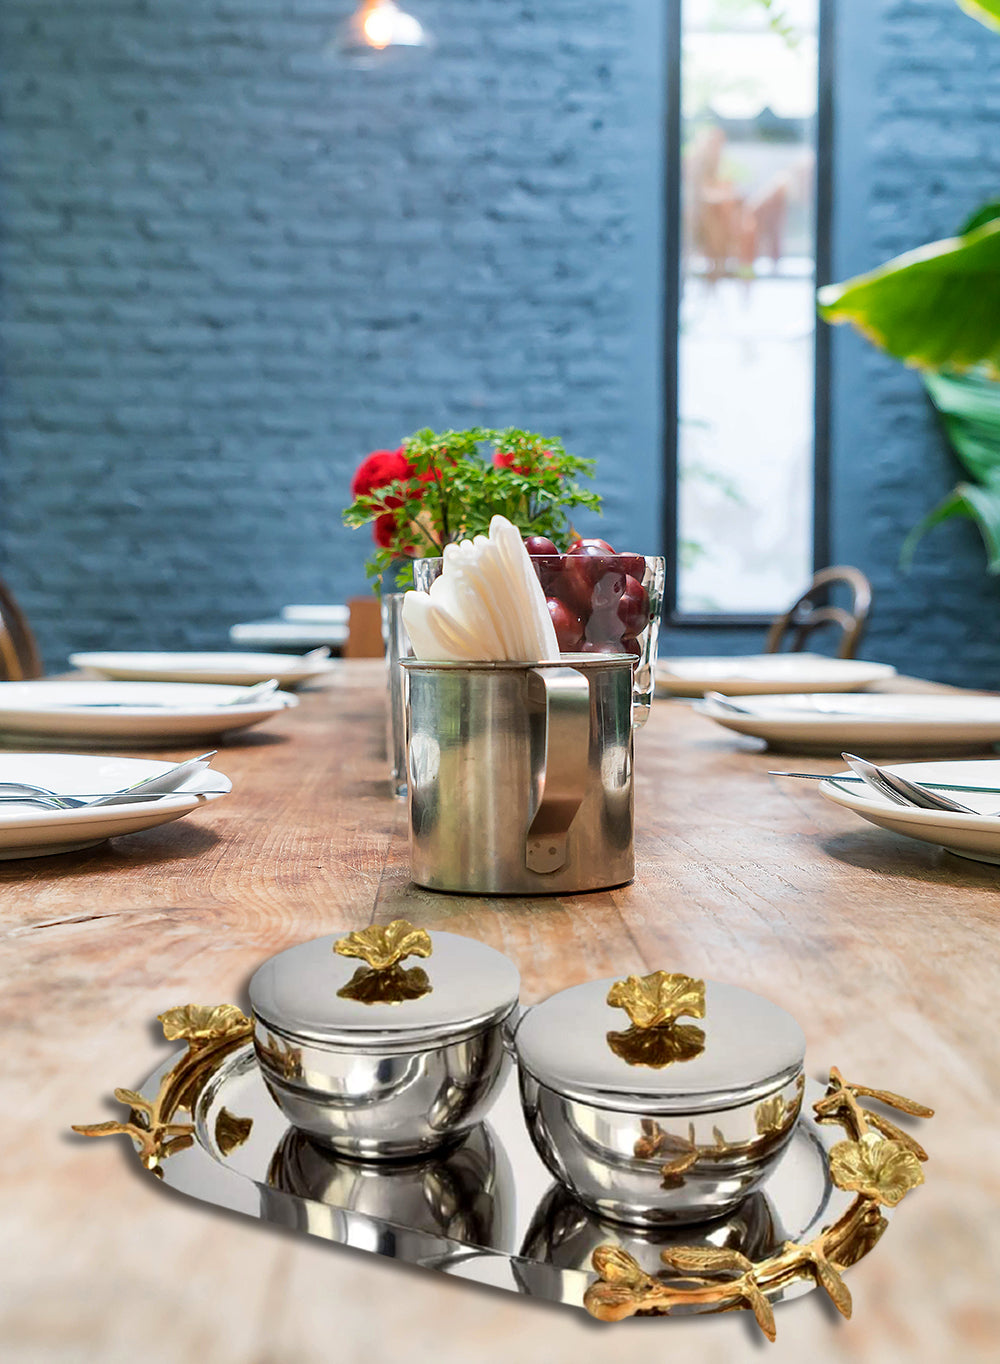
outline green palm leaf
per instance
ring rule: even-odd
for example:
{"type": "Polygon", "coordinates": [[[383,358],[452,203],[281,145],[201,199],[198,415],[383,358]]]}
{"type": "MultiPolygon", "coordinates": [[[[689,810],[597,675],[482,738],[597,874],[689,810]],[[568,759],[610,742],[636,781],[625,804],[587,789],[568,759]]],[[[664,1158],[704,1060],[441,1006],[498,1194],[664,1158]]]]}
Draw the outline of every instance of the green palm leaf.
{"type": "Polygon", "coordinates": [[[960,483],[945,500],[917,525],[907,538],[901,554],[904,566],[911,561],[918,541],[933,527],[956,516],[971,518],[978,527],[986,549],[990,574],[1000,574],[1000,384],[981,374],[927,373],[923,378],[929,394],[940,415],[951,444],[961,463],[974,480],[960,483]]]}
{"type": "Polygon", "coordinates": [[[958,0],[960,7],[967,13],[978,20],[986,26],[1000,31],[1000,0],[958,0]]]}
{"type": "Polygon", "coordinates": [[[935,369],[950,366],[961,369],[982,363],[1000,375],[1000,219],[993,218],[965,234],[923,246],[891,260],[875,270],[841,284],[827,286],[819,291],[820,312],[829,323],[852,322],[868,339],[897,357],[922,368],[935,369]]]}

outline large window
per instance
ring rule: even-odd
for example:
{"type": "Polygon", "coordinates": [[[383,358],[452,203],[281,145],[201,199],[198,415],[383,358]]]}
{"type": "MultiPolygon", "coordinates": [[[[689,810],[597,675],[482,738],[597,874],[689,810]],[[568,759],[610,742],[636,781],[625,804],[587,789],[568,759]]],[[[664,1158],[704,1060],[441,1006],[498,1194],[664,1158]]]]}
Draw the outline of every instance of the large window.
{"type": "Polygon", "coordinates": [[[816,503],[816,339],[815,314],[820,0],[682,0],[674,30],[673,215],[679,223],[670,260],[678,337],[669,421],[677,436],[671,464],[677,491],[671,530],[676,532],[675,617],[770,615],[787,604],[808,580],[814,567],[814,511],[816,503]]]}

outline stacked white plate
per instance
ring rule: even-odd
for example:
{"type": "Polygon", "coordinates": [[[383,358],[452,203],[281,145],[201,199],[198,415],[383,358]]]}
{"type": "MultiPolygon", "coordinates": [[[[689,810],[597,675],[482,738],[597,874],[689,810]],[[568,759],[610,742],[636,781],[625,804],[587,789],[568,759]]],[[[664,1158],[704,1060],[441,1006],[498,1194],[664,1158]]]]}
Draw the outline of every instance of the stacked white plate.
{"type": "MultiPolygon", "coordinates": [[[[61,809],[5,800],[0,801],[0,860],[53,854],[88,848],[110,837],[136,832],[177,819],[231,791],[231,781],[212,767],[191,775],[176,792],[133,803],[61,809]]],[[[114,792],[167,771],[173,764],[165,762],[82,754],[0,753],[0,795],[5,783],[24,783],[67,795],[91,796],[114,792]]]]}
{"type": "Polygon", "coordinates": [[[688,657],[660,658],[656,670],[656,686],[658,694],[691,697],[703,696],[708,690],[734,696],[784,693],[856,691],[891,677],[897,672],[891,665],[835,658],[806,653],[779,653],[728,657],[688,657]]]}
{"type": "Polygon", "coordinates": [[[711,697],[695,703],[694,709],[727,729],[764,740],[772,749],[817,754],[855,750],[862,753],[883,753],[893,750],[948,753],[981,750],[1000,742],[1000,697],[953,694],[921,694],[850,693],[846,694],[796,694],[740,696],[734,709],[711,697]]]}
{"type": "Polygon", "coordinates": [[[186,742],[234,732],[262,722],[298,703],[295,697],[280,692],[256,700],[244,701],[247,689],[243,686],[173,683],[70,680],[0,682],[0,742],[9,744],[71,742],[74,746],[137,747],[186,742]]]}
{"type": "Polygon", "coordinates": [[[111,679],[213,683],[233,685],[249,685],[275,677],[284,686],[296,686],[306,681],[331,675],[337,671],[339,665],[328,658],[266,653],[212,652],[82,652],[69,655],[73,667],[91,670],[111,679]]]}
{"type": "Polygon", "coordinates": [[[975,761],[915,763],[888,766],[888,770],[918,783],[934,783],[937,792],[969,808],[974,813],[928,810],[896,804],[867,785],[836,785],[838,776],[851,776],[846,772],[837,774],[819,784],[820,793],[829,800],[854,812],[871,823],[896,833],[941,847],[961,857],[992,864],[1000,864],[1000,758],[975,761]],[[971,791],[967,787],[986,788],[971,791]]]}

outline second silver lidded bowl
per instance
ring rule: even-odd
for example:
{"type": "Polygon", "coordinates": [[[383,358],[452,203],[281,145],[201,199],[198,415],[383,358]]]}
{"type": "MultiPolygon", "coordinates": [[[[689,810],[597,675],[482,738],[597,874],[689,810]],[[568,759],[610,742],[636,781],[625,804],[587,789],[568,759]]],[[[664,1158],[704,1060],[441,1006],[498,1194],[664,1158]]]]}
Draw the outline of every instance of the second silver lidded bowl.
{"type": "Polygon", "coordinates": [[[525,1012],[514,1034],[524,1112],[534,1145],[551,1172],[582,1204],[607,1218],[643,1226],[692,1223],[726,1215],[763,1182],[791,1137],[801,1104],[805,1042],[799,1025],[783,1008],[741,988],[656,971],[647,977],[589,982],[561,992],[525,1012]],[[702,1022],[678,1022],[685,1014],[702,1022]]]}
{"type": "Polygon", "coordinates": [[[267,1089],[292,1125],[343,1155],[358,1159],[395,1160],[419,1157],[455,1141],[482,1120],[495,1095],[506,1062],[501,1027],[518,1000],[519,973],[511,961],[484,943],[449,933],[430,933],[401,920],[344,936],[331,935],[292,947],[267,960],[252,977],[249,990],[254,1019],[254,1046],[267,1089]],[[426,959],[421,966],[402,966],[410,955],[426,959]]]}

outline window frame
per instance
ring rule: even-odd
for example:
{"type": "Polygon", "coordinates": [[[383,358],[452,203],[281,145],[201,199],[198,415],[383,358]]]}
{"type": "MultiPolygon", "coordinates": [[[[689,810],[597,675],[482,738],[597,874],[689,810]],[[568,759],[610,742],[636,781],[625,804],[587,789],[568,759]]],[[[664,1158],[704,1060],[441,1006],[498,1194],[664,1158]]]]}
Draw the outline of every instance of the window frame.
{"type": "MultiPolygon", "coordinates": [[[[684,612],[678,608],[679,476],[678,448],[679,394],[679,332],[681,292],[681,204],[682,68],[683,0],[667,4],[665,31],[666,76],[664,206],[664,336],[662,385],[663,397],[663,538],[666,560],[663,625],[714,629],[757,628],[770,624],[774,616],[760,613],[684,612]]],[[[815,251],[815,283],[818,288],[832,279],[832,188],[834,145],[834,0],[818,0],[818,72],[815,189],[814,193],[815,251]]],[[[814,404],[812,534],[814,571],[830,564],[830,408],[831,362],[830,329],[817,318],[814,351],[814,404]]]]}

